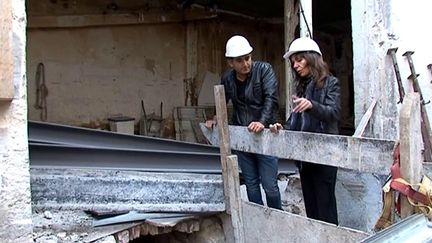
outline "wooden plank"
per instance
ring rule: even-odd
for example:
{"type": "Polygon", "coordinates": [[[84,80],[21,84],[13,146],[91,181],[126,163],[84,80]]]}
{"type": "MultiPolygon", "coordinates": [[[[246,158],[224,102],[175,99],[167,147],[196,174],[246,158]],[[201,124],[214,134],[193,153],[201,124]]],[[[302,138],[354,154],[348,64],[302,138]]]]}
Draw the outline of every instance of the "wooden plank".
{"type": "MultiPolygon", "coordinates": [[[[400,161],[401,177],[411,184],[415,184],[420,183],[422,170],[421,137],[421,118],[420,97],[419,93],[411,93],[413,92],[407,94],[407,95],[404,99],[400,114],[400,161]]],[[[414,214],[414,208],[408,201],[406,197],[401,197],[401,217],[404,218],[414,214]]]]}
{"type": "MultiPolygon", "coordinates": [[[[356,170],[360,172],[367,172],[381,174],[388,174],[393,161],[392,153],[395,145],[395,141],[369,138],[359,138],[347,136],[323,134],[300,132],[283,130],[278,134],[273,134],[267,128],[260,134],[249,133],[247,127],[235,126],[229,126],[231,142],[231,148],[237,150],[276,156],[280,158],[337,166],[337,167],[356,170]]],[[[204,124],[200,124],[204,134],[213,145],[219,145],[217,127],[211,131],[205,128],[204,124]]]]}
{"type": "Polygon", "coordinates": [[[353,135],[353,137],[362,137],[365,130],[368,124],[374,108],[377,102],[374,98],[371,104],[366,112],[363,116],[360,122],[353,135]]]}
{"type": "Polygon", "coordinates": [[[244,220],[244,226],[246,242],[306,242],[310,243],[333,242],[342,242],[346,243],[353,242],[359,242],[370,235],[364,232],[342,227],[316,220],[311,219],[298,215],[279,210],[264,207],[260,205],[242,201],[244,220]]]}
{"type": "MultiPolygon", "coordinates": [[[[228,120],[224,87],[223,85],[215,85],[214,88],[215,104],[216,110],[217,122],[219,129],[217,129],[218,141],[221,141],[220,146],[221,161],[223,181],[224,191],[224,196],[225,196],[224,200],[227,214],[231,214],[230,209],[230,204],[228,183],[227,183],[229,179],[228,175],[227,166],[227,156],[231,155],[230,142],[228,123],[228,120]]],[[[214,131],[208,129],[204,127],[203,131],[209,132],[214,131]]]]}
{"type": "Polygon", "coordinates": [[[28,16],[28,28],[69,28],[84,27],[103,26],[122,25],[145,24],[154,24],[177,23],[188,21],[216,18],[217,14],[202,10],[188,10],[169,13],[162,13],[146,14],[142,13],[128,14],[114,14],[108,15],[104,14],[84,15],[47,16],[28,16]]]}
{"type": "MultiPolygon", "coordinates": [[[[227,237],[232,239],[235,243],[245,243],[243,228],[242,217],[242,210],[240,193],[239,176],[237,158],[237,156],[231,154],[229,129],[225,95],[224,86],[222,85],[215,85],[214,89],[217,123],[219,128],[218,131],[218,139],[220,141],[220,148],[224,193],[225,211],[230,217],[233,230],[232,235],[227,237]]],[[[211,131],[206,128],[206,130],[211,131]]]]}
{"type": "Polygon", "coordinates": [[[0,101],[11,101],[14,96],[13,73],[13,65],[12,42],[12,0],[6,0],[0,2],[0,101]]]}
{"type": "Polygon", "coordinates": [[[185,105],[196,106],[197,104],[196,83],[197,78],[198,62],[197,64],[198,56],[198,31],[195,22],[188,22],[186,26],[186,78],[185,82],[186,88],[186,94],[185,92],[186,100],[185,105]]]}
{"type": "Polygon", "coordinates": [[[227,158],[227,165],[228,179],[227,184],[228,192],[230,203],[229,203],[231,215],[231,222],[233,227],[234,235],[234,241],[243,243],[245,242],[245,238],[243,224],[243,213],[240,192],[239,173],[237,155],[228,155],[227,158]]]}
{"type": "MultiPolygon", "coordinates": [[[[290,44],[294,40],[295,36],[295,29],[298,24],[299,20],[297,13],[298,13],[298,2],[290,0],[284,0],[284,10],[285,14],[284,15],[284,42],[285,50],[288,51],[290,44]]],[[[295,94],[294,87],[294,83],[292,77],[292,70],[291,65],[289,60],[285,60],[284,64],[285,66],[285,79],[286,95],[285,99],[286,103],[286,112],[285,117],[289,117],[291,111],[293,107],[292,95],[295,94]]]]}
{"type": "Polygon", "coordinates": [[[199,119],[193,119],[190,121],[193,133],[197,143],[204,144],[208,144],[208,142],[205,136],[203,135],[199,125],[200,122],[199,119]]]}

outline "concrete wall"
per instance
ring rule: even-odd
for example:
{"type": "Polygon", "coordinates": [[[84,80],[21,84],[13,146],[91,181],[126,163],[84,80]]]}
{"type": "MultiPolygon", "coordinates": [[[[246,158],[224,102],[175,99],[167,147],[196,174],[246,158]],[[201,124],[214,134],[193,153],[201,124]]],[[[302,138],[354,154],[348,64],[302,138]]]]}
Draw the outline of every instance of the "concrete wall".
{"type": "Polygon", "coordinates": [[[391,45],[388,34],[389,19],[391,11],[389,1],[379,1],[369,0],[367,1],[351,1],[352,13],[353,55],[353,65],[355,100],[355,124],[357,125],[374,98],[378,101],[371,124],[371,130],[368,136],[393,139],[397,137],[397,116],[396,97],[395,81],[392,77],[393,73],[391,63],[386,57],[387,50],[391,45]]]}
{"type": "Polygon", "coordinates": [[[282,211],[264,207],[260,205],[242,201],[243,218],[245,242],[257,243],[262,242],[349,242],[358,242],[368,237],[367,233],[338,226],[320,221],[310,219],[297,215],[282,211]]]}
{"type": "MultiPolygon", "coordinates": [[[[46,99],[48,112],[48,120],[61,123],[74,124],[99,120],[118,114],[138,118],[141,110],[140,101],[144,98],[147,114],[154,112],[159,114],[159,104],[163,101],[166,108],[183,104],[183,90],[184,68],[185,49],[181,48],[184,44],[184,24],[167,24],[155,26],[132,26],[43,30],[28,30],[28,45],[29,103],[33,104],[35,100],[35,76],[37,64],[41,62],[45,65],[45,80],[48,91],[48,95],[46,99]]],[[[30,119],[39,120],[39,111],[30,105],[30,119]]]]}
{"type": "Polygon", "coordinates": [[[27,100],[26,77],[25,54],[26,42],[25,29],[26,23],[25,2],[22,0],[0,1],[0,9],[4,10],[9,1],[12,7],[12,12],[7,13],[12,19],[12,30],[8,39],[12,42],[13,68],[14,99],[10,102],[0,102],[0,203],[0,242],[33,242],[32,234],[31,206],[28,149],[27,140],[27,100]]]}
{"type": "MultiPolygon", "coordinates": [[[[422,27],[429,23],[432,17],[429,12],[432,6],[432,2],[428,1],[416,0],[407,2],[394,0],[390,1],[379,0],[381,1],[367,0],[369,1],[351,1],[352,13],[353,44],[354,58],[355,120],[357,124],[373,99],[377,99],[378,103],[375,109],[370,136],[393,139],[398,137],[398,121],[396,111],[400,110],[400,104],[396,104],[399,99],[394,71],[390,57],[386,55],[388,47],[398,47],[397,58],[404,86],[406,91],[412,90],[411,85],[407,78],[410,74],[407,59],[401,55],[408,50],[416,51],[413,57],[416,71],[419,75],[419,81],[426,101],[431,94],[430,82],[432,78],[426,66],[432,63],[430,41],[432,34],[422,27]]],[[[427,106],[429,115],[432,107],[427,106]]]]}
{"type": "MultiPolygon", "coordinates": [[[[218,76],[227,68],[224,54],[226,41],[232,34],[244,34],[255,48],[254,58],[273,63],[281,83],[283,79],[283,29],[282,25],[263,24],[253,20],[237,17],[222,16],[215,19],[165,23],[161,22],[143,24],[125,25],[107,24],[95,27],[91,26],[73,28],[59,27],[41,28],[41,17],[52,15],[65,15],[78,14],[82,17],[101,12],[91,3],[78,2],[75,6],[70,6],[66,9],[51,3],[42,3],[38,1],[29,1],[29,26],[34,26],[37,20],[38,27],[28,28],[28,72],[29,118],[33,120],[41,120],[40,113],[34,106],[36,99],[36,69],[39,62],[45,65],[45,81],[48,89],[47,104],[47,121],[60,123],[80,125],[84,123],[99,122],[109,117],[121,114],[139,119],[141,112],[140,100],[144,98],[147,115],[153,112],[159,115],[162,101],[164,117],[170,115],[173,107],[186,105],[185,88],[184,79],[194,76],[199,80],[204,80],[208,74],[212,74],[211,83],[219,83],[218,76]],[[195,33],[196,37],[189,35],[189,31],[195,33]],[[262,35],[265,30],[268,34],[262,35]]],[[[212,85],[202,86],[207,88],[200,91],[200,96],[205,98],[200,105],[214,104],[212,85]]],[[[143,14],[160,11],[155,8],[143,14]]]]}
{"type": "MultiPolygon", "coordinates": [[[[431,17],[426,11],[432,7],[432,2],[426,1],[370,1],[351,1],[353,37],[353,52],[355,103],[355,121],[357,125],[373,99],[377,99],[378,102],[374,110],[370,126],[366,131],[366,136],[389,139],[399,139],[399,110],[402,104],[397,104],[399,97],[396,79],[391,58],[387,54],[388,48],[395,47],[399,48],[396,54],[405,91],[412,91],[411,83],[407,78],[410,74],[407,59],[401,55],[408,50],[416,51],[413,57],[416,70],[420,75],[418,80],[427,101],[431,93],[430,87],[431,75],[425,66],[432,62],[430,41],[432,34],[416,27],[421,23],[428,23],[431,17]]],[[[339,214],[342,215],[340,224],[370,232],[379,216],[382,206],[380,185],[384,183],[384,178],[368,174],[359,174],[347,171],[341,171],[338,175],[338,185],[337,190],[339,214]]],[[[426,106],[429,112],[430,107],[426,106]]]]}

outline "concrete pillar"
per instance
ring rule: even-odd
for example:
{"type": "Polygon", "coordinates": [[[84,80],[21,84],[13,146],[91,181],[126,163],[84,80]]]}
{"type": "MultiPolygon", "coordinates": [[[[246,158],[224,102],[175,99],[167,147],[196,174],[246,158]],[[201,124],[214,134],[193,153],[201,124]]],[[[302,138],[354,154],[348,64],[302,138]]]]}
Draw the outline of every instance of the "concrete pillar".
{"type": "MultiPolygon", "coordinates": [[[[25,0],[6,0],[0,2],[0,19],[2,24],[0,30],[7,28],[4,24],[9,19],[12,26],[8,31],[0,31],[0,39],[10,43],[13,61],[12,68],[13,72],[11,76],[14,88],[12,101],[0,101],[0,203],[0,242],[33,242],[32,235],[31,205],[30,182],[28,149],[27,134],[27,112],[26,67],[26,25],[25,0]]],[[[4,64],[3,59],[0,64],[4,64]]]]}
{"type": "MultiPolygon", "coordinates": [[[[391,40],[393,37],[389,33],[389,22],[392,1],[377,1],[373,0],[359,1],[352,0],[351,5],[352,27],[353,59],[353,66],[355,114],[355,125],[357,127],[363,115],[367,110],[373,100],[378,101],[374,109],[372,119],[364,136],[371,137],[389,139],[393,140],[398,138],[398,114],[397,99],[396,80],[390,56],[386,56],[388,48],[392,47],[391,40]]],[[[398,52],[403,53],[400,49],[398,52]]]]}

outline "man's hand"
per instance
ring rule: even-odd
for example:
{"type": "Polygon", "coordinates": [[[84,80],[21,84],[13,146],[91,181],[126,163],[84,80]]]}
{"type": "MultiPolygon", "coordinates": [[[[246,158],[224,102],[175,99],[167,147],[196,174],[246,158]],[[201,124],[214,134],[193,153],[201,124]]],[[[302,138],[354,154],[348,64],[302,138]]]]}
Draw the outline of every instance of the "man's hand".
{"type": "Polygon", "coordinates": [[[278,130],[282,130],[283,128],[283,127],[280,123],[276,123],[274,124],[270,124],[269,126],[270,130],[272,133],[276,133],[276,134],[280,131],[278,130]]]}
{"type": "Polygon", "coordinates": [[[296,95],[292,96],[293,102],[295,105],[293,112],[302,112],[304,111],[312,108],[312,102],[305,98],[297,98],[299,97],[295,96],[296,95]]]}
{"type": "Polygon", "coordinates": [[[258,122],[251,122],[248,127],[248,130],[251,132],[259,133],[260,132],[264,129],[264,125],[262,123],[258,122]]]}

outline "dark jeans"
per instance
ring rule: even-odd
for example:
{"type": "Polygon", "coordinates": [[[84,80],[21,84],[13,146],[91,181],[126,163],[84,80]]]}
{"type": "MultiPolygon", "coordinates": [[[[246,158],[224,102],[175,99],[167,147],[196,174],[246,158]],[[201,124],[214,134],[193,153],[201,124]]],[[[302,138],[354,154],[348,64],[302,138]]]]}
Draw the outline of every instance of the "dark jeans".
{"type": "Polygon", "coordinates": [[[260,187],[260,183],[261,183],[265,192],[266,196],[267,205],[272,208],[278,209],[282,209],[281,204],[281,198],[277,181],[278,169],[278,158],[271,156],[262,155],[256,154],[237,151],[233,151],[238,157],[239,165],[242,171],[247,191],[249,201],[263,205],[260,187]]]}
{"type": "Polygon", "coordinates": [[[335,188],[337,172],[337,167],[316,164],[303,162],[301,165],[300,176],[305,206],[307,217],[335,224],[338,224],[337,208],[335,194],[335,188]]]}

